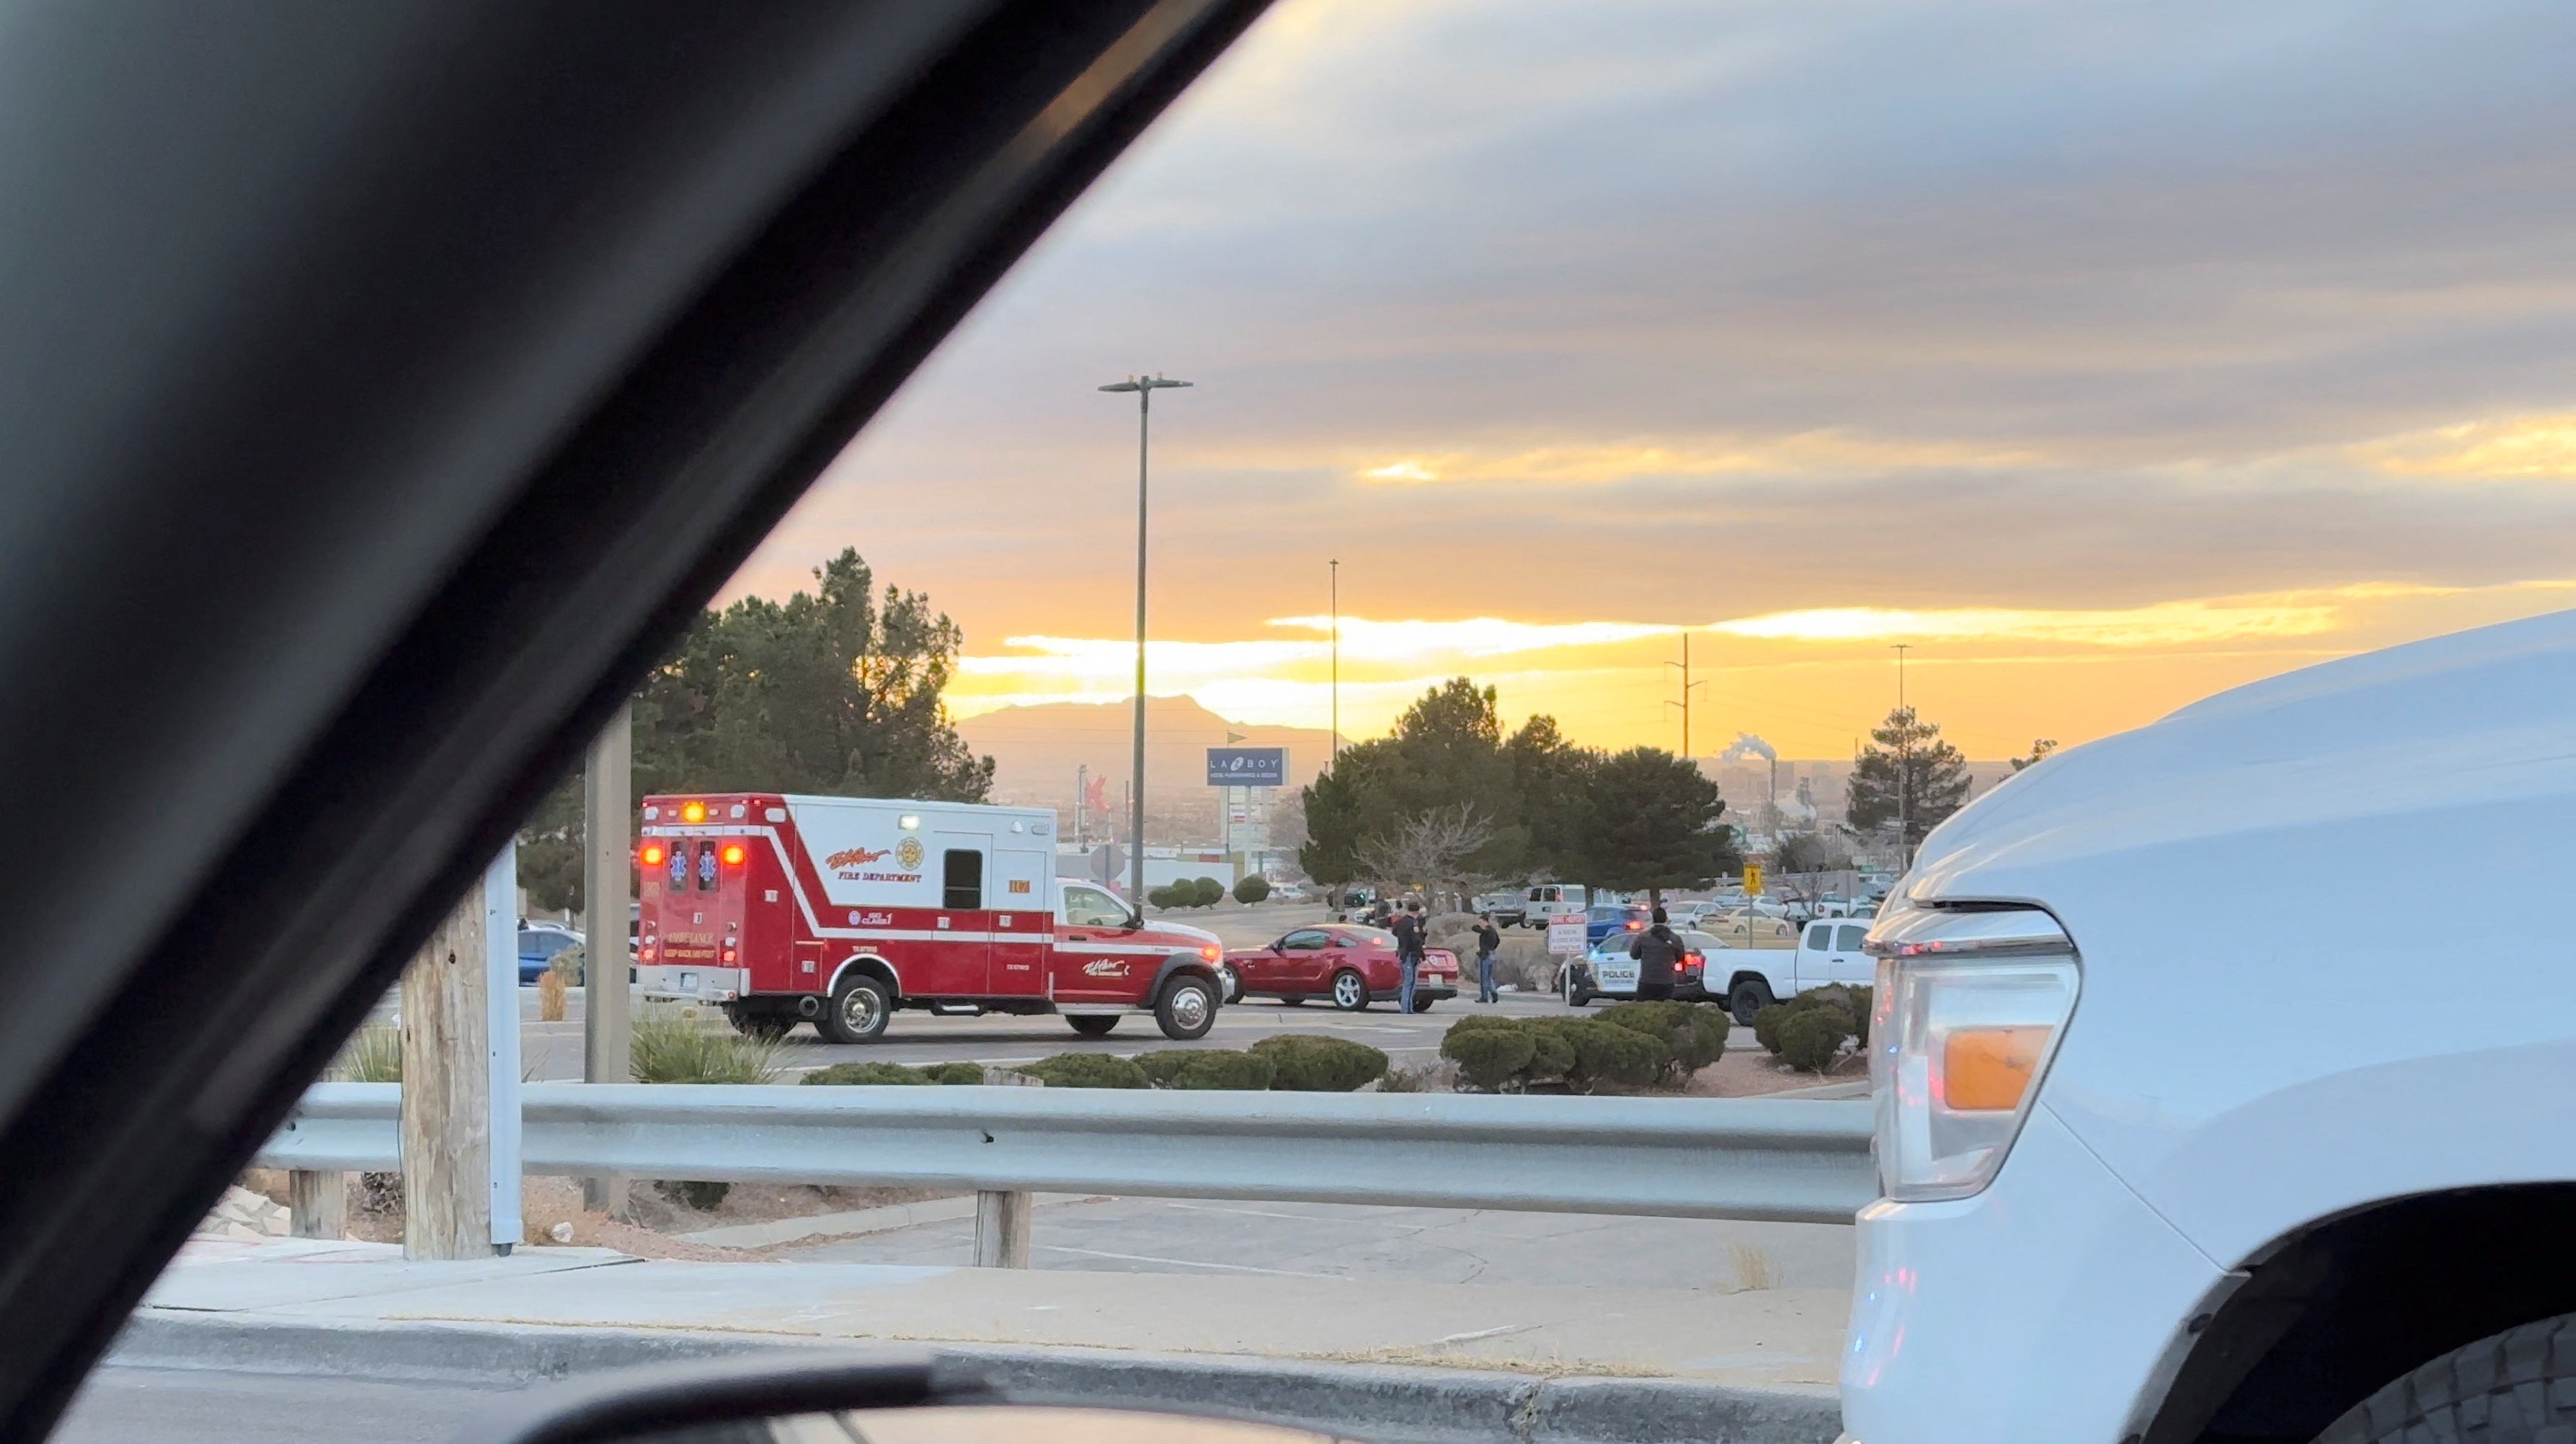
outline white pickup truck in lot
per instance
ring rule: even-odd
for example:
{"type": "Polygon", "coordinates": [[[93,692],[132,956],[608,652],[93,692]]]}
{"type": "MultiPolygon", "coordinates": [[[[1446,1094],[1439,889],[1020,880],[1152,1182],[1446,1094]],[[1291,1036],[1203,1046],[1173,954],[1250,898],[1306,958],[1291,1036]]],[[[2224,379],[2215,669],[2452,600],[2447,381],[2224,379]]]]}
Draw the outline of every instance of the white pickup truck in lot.
{"type": "Polygon", "coordinates": [[[1872,984],[1875,965],[1863,948],[1870,923],[1845,920],[1816,920],[1801,928],[1794,950],[1733,948],[1710,958],[1711,969],[1724,968],[1727,976],[1709,978],[1711,992],[1722,998],[1739,1023],[1749,1026],[1760,1009],[1794,994],[1830,984],[1872,984]]]}
{"type": "Polygon", "coordinates": [[[2496,897],[2564,896],[2576,789],[2576,613],[2562,613],[2345,659],[2222,693],[2139,730],[2048,757],[1936,829],[1868,939],[1879,968],[1871,1042],[1881,1199],[1858,1215],[1859,1269],[1841,1379],[1846,1439],[1867,1444],[2165,1444],[2169,1441],[2540,1441],[2576,1438],[2576,939],[2525,907],[2451,909],[2438,936],[2392,923],[2383,902],[2411,871],[2470,879],[2496,897]]]}

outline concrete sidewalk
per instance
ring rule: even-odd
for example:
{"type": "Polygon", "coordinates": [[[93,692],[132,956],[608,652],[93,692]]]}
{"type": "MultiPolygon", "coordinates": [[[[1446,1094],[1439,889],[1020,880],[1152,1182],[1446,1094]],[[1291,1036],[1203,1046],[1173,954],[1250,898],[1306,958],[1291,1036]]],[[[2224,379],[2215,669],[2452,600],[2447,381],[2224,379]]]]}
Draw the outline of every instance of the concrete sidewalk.
{"type": "MultiPolygon", "coordinates": [[[[1185,1376],[1226,1380],[1233,1399],[1253,1375],[1355,1398],[1386,1396],[1388,1377],[1417,1380],[1406,1389],[1468,1390],[1511,1436],[1535,1437],[1508,1422],[1551,1399],[1621,1400],[1604,1419],[1560,1419],[1560,1439],[1669,1439],[1668,1426],[1705,1438],[1828,1440],[1834,1435],[1833,1374],[1848,1295],[1832,1289],[1714,1290],[1008,1270],[872,1264],[642,1261],[601,1249],[522,1249],[509,1258],[456,1264],[407,1264],[393,1245],[308,1241],[193,1240],[150,1293],[115,1358],[122,1363],[407,1377],[513,1368],[537,1374],[680,1354],[773,1345],[924,1343],[1042,1373],[1090,1359],[1093,1378],[1154,1376],[1162,1398],[1185,1376]],[[1735,1419],[1719,1434],[1674,1421],[1735,1419]]],[[[1370,1423],[1309,1409],[1304,1417],[1358,1429],[1370,1423]]],[[[1377,1437],[1431,1438],[1419,1427],[1377,1437]]]]}

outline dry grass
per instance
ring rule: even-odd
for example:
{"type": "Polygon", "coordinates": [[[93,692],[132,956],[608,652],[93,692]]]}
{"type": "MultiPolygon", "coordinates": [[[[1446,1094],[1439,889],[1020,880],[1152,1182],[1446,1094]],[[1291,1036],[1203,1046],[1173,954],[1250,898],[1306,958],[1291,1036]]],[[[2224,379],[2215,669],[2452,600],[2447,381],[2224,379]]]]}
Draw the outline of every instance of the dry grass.
{"type": "Polygon", "coordinates": [[[781,1073],[781,1042],[755,1039],[739,1033],[719,1018],[710,1023],[694,1009],[653,1009],[636,1018],[632,1026],[631,1058],[636,1082],[670,1084],[756,1084],[776,1082],[781,1073]]]}
{"type": "Polygon", "coordinates": [[[402,1075],[402,1049],[399,1029],[389,1024],[366,1024],[354,1034],[326,1073],[330,1080],[357,1082],[400,1082],[402,1075]]]}
{"type": "Polygon", "coordinates": [[[551,968],[538,979],[539,1018],[543,1022],[560,1022],[565,1020],[566,1011],[567,979],[562,971],[551,968]]]}
{"type": "Polygon", "coordinates": [[[1781,1285],[1778,1267],[1767,1251],[1756,1245],[1739,1240],[1730,1244],[1730,1255],[1736,1270],[1740,1289],[1746,1291],[1775,1289],[1781,1285]]]}

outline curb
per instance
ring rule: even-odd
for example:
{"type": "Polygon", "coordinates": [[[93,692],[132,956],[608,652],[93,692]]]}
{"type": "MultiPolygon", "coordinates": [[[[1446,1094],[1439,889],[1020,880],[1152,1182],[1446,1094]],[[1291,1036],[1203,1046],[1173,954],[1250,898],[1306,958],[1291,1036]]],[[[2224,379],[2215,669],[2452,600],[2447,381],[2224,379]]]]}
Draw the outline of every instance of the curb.
{"type": "MultiPolygon", "coordinates": [[[[1839,1407],[1829,1393],[1608,1378],[1545,1379],[1502,1371],[943,1344],[933,1350],[1021,1398],[1159,1407],[1257,1418],[1385,1444],[1668,1444],[1681,1440],[1752,1444],[1830,1444],[1839,1431],[1839,1407]]],[[[239,1316],[146,1308],[131,1319],[103,1362],[112,1366],[480,1384],[526,1384],[609,1369],[838,1344],[759,1335],[540,1325],[251,1320],[239,1316]]]]}

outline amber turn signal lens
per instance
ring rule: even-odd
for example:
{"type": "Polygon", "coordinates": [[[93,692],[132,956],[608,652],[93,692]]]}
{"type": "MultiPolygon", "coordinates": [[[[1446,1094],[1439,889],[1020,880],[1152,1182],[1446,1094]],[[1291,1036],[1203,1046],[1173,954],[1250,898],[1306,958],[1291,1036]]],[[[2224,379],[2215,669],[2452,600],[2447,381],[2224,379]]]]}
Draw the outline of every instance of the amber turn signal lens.
{"type": "Polygon", "coordinates": [[[723,863],[728,866],[741,866],[746,859],[746,850],[739,844],[728,844],[722,849],[721,856],[723,863]]]}
{"type": "Polygon", "coordinates": [[[684,821],[692,824],[702,822],[706,815],[706,808],[703,802],[691,801],[683,804],[681,808],[681,814],[684,821]]]}
{"type": "Polygon", "coordinates": [[[1952,1111],[2008,1111],[2017,1107],[2033,1076],[2052,1029],[2043,1025],[1954,1029],[1946,1037],[1943,1055],[1943,1101],[1952,1111]]]}
{"type": "Polygon", "coordinates": [[[640,860],[645,867],[656,867],[662,864],[666,856],[665,848],[657,844],[644,846],[640,853],[640,860]]]}

